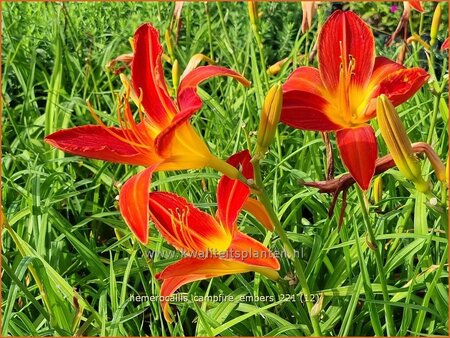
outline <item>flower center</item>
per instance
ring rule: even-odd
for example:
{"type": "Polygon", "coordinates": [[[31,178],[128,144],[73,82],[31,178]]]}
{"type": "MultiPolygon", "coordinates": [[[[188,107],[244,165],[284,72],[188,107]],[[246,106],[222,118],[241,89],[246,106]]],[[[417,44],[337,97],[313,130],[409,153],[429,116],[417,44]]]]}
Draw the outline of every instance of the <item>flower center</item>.
{"type": "MultiPolygon", "coordinates": [[[[186,207],[182,209],[178,208],[168,210],[170,211],[171,217],[172,232],[177,240],[178,238],[178,245],[188,250],[189,253],[194,254],[203,255],[205,258],[211,255],[219,254],[227,250],[231,241],[231,237],[226,234],[222,229],[213,229],[211,236],[206,236],[199,233],[190,227],[189,223],[190,209],[186,207]]],[[[207,224],[202,226],[208,226],[207,224]]]]}
{"type": "Polygon", "coordinates": [[[177,207],[175,210],[171,209],[169,211],[171,215],[171,219],[172,231],[175,238],[179,240],[179,246],[189,249],[189,252],[198,251],[202,249],[197,243],[195,239],[199,239],[198,234],[190,229],[188,225],[188,219],[190,210],[186,207],[181,210],[177,207]]]}

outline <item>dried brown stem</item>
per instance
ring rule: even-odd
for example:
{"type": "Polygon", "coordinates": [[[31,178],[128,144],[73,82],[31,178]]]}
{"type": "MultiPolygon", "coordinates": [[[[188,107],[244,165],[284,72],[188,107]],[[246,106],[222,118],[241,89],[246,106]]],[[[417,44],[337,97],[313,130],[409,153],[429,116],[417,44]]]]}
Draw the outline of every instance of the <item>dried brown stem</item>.
{"type": "MultiPolygon", "coordinates": [[[[329,180],[324,181],[310,182],[303,182],[302,184],[306,186],[311,187],[318,188],[320,193],[338,193],[348,188],[356,182],[349,172],[337,178],[329,180]]],[[[387,155],[378,159],[376,163],[375,174],[379,174],[395,166],[395,163],[391,155],[387,155]]]]}
{"type": "MultiPolygon", "coordinates": [[[[356,182],[351,175],[348,173],[337,178],[325,181],[309,182],[302,182],[303,185],[310,187],[318,188],[320,193],[325,193],[338,194],[342,191],[348,188],[356,182]]],[[[437,155],[431,147],[431,146],[423,142],[418,142],[411,145],[415,154],[422,153],[426,154],[430,161],[437,175],[438,179],[442,180],[442,174],[443,172],[445,177],[445,167],[442,163],[437,155]]],[[[376,160],[375,175],[382,173],[395,166],[395,162],[390,154],[388,154],[376,160]]],[[[333,204],[336,204],[335,200],[333,204]]]]}
{"type": "MultiPolygon", "coordinates": [[[[320,193],[326,193],[333,194],[333,198],[329,208],[328,215],[331,218],[335,208],[339,194],[343,191],[343,196],[338,225],[340,230],[345,214],[347,191],[355,182],[354,178],[348,173],[338,178],[315,182],[302,182],[303,185],[310,187],[318,188],[320,193]]],[[[423,153],[428,157],[438,179],[442,182],[446,182],[446,168],[438,156],[429,144],[423,142],[413,143],[412,146],[413,152],[417,154],[423,153]]],[[[390,154],[377,159],[375,169],[375,175],[382,173],[396,165],[391,155],[390,154]]]]}
{"type": "Polygon", "coordinates": [[[396,29],[390,37],[386,43],[386,46],[391,46],[395,40],[395,39],[403,29],[403,40],[405,40],[406,41],[408,33],[408,22],[410,18],[411,14],[411,10],[410,6],[406,3],[400,20],[396,29]]]}
{"type": "Polygon", "coordinates": [[[312,51],[310,52],[308,57],[308,61],[311,63],[313,62],[315,57],[317,53],[317,42],[316,42],[313,47],[312,51]]]}

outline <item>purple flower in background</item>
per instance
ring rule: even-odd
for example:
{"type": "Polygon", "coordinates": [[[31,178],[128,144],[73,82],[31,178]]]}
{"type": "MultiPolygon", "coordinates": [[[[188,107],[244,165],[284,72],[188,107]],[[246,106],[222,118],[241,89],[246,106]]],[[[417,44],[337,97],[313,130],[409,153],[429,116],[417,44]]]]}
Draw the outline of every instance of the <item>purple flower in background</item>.
{"type": "Polygon", "coordinates": [[[390,11],[393,13],[397,11],[397,7],[395,4],[391,6],[390,11]]]}

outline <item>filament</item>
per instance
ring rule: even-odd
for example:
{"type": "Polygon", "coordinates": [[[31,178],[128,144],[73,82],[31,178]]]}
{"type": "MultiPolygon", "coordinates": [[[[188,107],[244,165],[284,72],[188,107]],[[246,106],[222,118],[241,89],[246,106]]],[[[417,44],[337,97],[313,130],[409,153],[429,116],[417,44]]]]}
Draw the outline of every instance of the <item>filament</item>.
{"type": "Polygon", "coordinates": [[[339,90],[340,91],[339,95],[341,99],[342,106],[340,107],[343,111],[344,118],[347,122],[351,122],[352,119],[355,118],[355,113],[352,108],[350,102],[350,97],[351,81],[352,77],[355,73],[354,72],[356,65],[356,61],[350,53],[347,59],[347,54],[345,49],[341,40],[340,43],[340,56],[341,62],[340,67],[339,90]]]}
{"type": "Polygon", "coordinates": [[[198,239],[202,240],[202,237],[191,229],[189,226],[188,219],[190,212],[189,207],[186,207],[181,210],[177,207],[174,213],[174,209],[170,209],[169,212],[171,216],[172,230],[174,237],[178,239],[179,246],[186,246],[192,251],[199,250],[200,248],[193,238],[195,237],[198,239]]]}
{"type": "Polygon", "coordinates": [[[88,109],[96,123],[102,127],[107,132],[115,138],[129,145],[138,152],[141,153],[146,154],[152,151],[152,146],[148,144],[149,136],[142,133],[133,118],[130,106],[127,100],[129,97],[129,88],[127,88],[127,92],[124,96],[123,102],[119,95],[117,95],[117,115],[118,123],[123,133],[123,136],[119,134],[104,124],[103,122],[94,110],[89,101],[87,101],[88,109]]]}

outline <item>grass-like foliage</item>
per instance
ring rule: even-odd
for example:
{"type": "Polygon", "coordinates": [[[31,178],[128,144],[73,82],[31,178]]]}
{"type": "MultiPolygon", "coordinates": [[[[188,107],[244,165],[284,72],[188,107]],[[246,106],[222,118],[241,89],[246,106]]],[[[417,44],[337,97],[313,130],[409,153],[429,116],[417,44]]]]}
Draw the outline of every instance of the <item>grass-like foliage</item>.
{"type": "MultiPolygon", "coordinates": [[[[261,162],[262,179],[273,208],[298,257],[315,304],[311,315],[304,301],[304,292],[293,263],[285,254],[281,236],[266,230],[249,212],[240,213],[239,229],[280,254],[280,283],[253,272],[208,279],[184,285],[178,292],[181,301],[170,302],[174,323],[165,322],[158,298],[161,284],[154,275],[179,259],[174,250],[159,234],[153,224],[149,224],[150,238],[148,246],[138,242],[120,215],[117,198],[122,184],[143,168],[71,156],[46,144],[43,137],[61,129],[95,123],[86,105],[88,100],[105,124],[117,126],[117,95],[124,92],[119,76],[106,67],[109,61],[132,50],[128,41],[140,23],[151,22],[159,32],[164,49],[168,51],[164,33],[173,24],[170,34],[173,47],[172,58],[184,69],[192,55],[202,53],[219,64],[242,74],[253,83],[248,89],[229,78],[216,77],[201,85],[198,91],[204,107],[190,120],[213,154],[222,160],[243,149],[253,151],[264,98],[272,84],[283,83],[295,68],[306,65],[317,67],[314,46],[323,23],[339,4],[321,3],[309,31],[301,33],[302,9],[300,3],[267,2],[259,4],[258,38],[251,26],[246,3],[185,2],[179,23],[173,18],[174,2],[16,3],[2,4],[2,196],[3,216],[2,239],[2,335],[177,336],[215,335],[232,336],[302,336],[317,333],[310,317],[314,317],[323,335],[356,336],[387,335],[448,335],[448,209],[446,184],[438,181],[429,160],[418,155],[423,176],[431,181],[431,193],[421,193],[395,166],[377,176],[364,196],[355,184],[337,198],[334,210],[328,212],[334,198],[302,183],[326,180],[328,159],[325,142],[319,132],[296,130],[281,123],[268,152],[261,162]],[[265,72],[274,62],[290,57],[275,76],[265,72]],[[367,225],[373,232],[377,243],[371,243],[367,225]],[[340,227],[340,216],[345,206],[345,216],[340,227]]],[[[439,49],[448,32],[448,3],[443,3],[436,44],[428,48],[435,3],[423,1],[424,13],[413,11],[406,29],[417,37],[409,42],[403,62],[405,67],[423,67],[432,77],[411,99],[396,108],[412,142],[428,142],[445,164],[448,154],[448,53],[439,49]]],[[[213,216],[217,208],[216,190],[221,173],[208,169],[154,173],[151,191],[168,191],[178,194],[213,216]]],[[[342,5],[358,14],[372,28],[376,43],[375,53],[396,60],[403,48],[402,31],[391,46],[385,44],[400,20],[402,4],[361,2],[342,5]]],[[[347,172],[340,159],[335,136],[329,133],[337,176],[347,172]]],[[[377,136],[380,157],[389,154],[375,118],[370,122],[377,136]]],[[[170,89],[172,65],[165,59],[163,64],[170,89]]]]}

